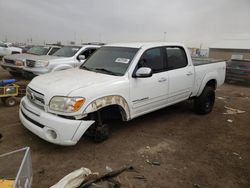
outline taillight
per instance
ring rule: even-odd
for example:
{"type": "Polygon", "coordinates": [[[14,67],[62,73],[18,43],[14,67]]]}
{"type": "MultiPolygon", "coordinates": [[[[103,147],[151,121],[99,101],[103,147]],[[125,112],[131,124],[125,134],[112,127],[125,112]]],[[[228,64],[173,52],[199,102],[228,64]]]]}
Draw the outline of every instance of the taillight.
{"type": "Polygon", "coordinates": [[[249,73],[250,73],[250,69],[246,69],[246,70],[243,71],[249,73]]]}

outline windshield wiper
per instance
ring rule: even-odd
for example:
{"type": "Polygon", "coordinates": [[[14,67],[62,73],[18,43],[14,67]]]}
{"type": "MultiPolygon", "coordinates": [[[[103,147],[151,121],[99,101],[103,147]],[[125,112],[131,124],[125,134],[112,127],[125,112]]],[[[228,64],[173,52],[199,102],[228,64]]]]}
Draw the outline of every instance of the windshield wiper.
{"type": "Polygon", "coordinates": [[[117,76],[121,74],[119,74],[104,68],[94,68],[96,69],[92,69],[94,70],[108,73],[109,74],[117,76]]]}

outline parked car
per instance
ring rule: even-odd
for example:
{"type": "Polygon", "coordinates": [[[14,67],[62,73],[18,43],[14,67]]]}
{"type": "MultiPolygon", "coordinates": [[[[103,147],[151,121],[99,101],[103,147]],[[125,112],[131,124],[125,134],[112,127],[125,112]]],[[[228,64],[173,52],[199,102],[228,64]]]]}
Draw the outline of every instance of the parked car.
{"type": "Polygon", "coordinates": [[[25,66],[23,69],[23,75],[27,78],[32,78],[39,75],[45,74],[51,72],[63,70],[78,67],[84,62],[86,58],[87,58],[98,49],[101,47],[98,45],[85,45],[83,46],[65,46],[63,47],[51,56],[41,56],[38,58],[28,58],[27,57],[25,66]]]}
{"type": "Polygon", "coordinates": [[[2,58],[3,57],[7,55],[15,54],[19,54],[22,53],[22,49],[18,47],[15,47],[11,44],[13,43],[4,43],[0,41],[0,61],[2,58]]]}
{"type": "Polygon", "coordinates": [[[244,82],[248,84],[250,83],[250,60],[231,60],[227,62],[226,75],[226,81],[235,81],[244,82]]]}
{"type": "Polygon", "coordinates": [[[61,48],[62,47],[56,46],[34,46],[27,51],[27,53],[19,54],[15,54],[7,56],[6,55],[3,59],[3,61],[1,64],[2,67],[8,71],[9,71],[9,73],[15,76],[23,73],[23,69],[26,59],[36,59],[40,56],[45,55],[51,55],[61,48]]]}
{"type": "Polygon", "coordinates": [[[206,114],[212,111],[215,100],[215,90],[224,83],[226,64],[222,61],[205,62],[201,63],[197,62],[193,63],[187,48],[183,45],[176,43],[127,43],[123,44],[112,44],[102,47],[88,59],[80,68],[51,73],[37,77],[30,82],[27,88],[27,94],[22,100],[20,105],[19,116],[22,123],[29,130],[43,139],[55,144],[66,145],[73,145],[77,143],[84,133],[91,135],[97,143],[108,138],[109,134],[109,129],[108,125],[110,118],[120,118],[124,121],[128,121],[148,113],[174,104],[189,99],[193,99],[194,103],[195,111],[200,114],[206,114]]]}

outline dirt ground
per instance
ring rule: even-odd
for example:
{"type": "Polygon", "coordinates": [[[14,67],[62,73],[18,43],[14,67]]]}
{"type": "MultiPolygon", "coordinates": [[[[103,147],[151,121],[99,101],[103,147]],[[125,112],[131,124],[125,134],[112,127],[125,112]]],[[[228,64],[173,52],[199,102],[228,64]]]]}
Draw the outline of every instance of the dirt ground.
{"type": "MultiPolygon", "coordinates": [[[[126,172],[122,174],[116,179],[120,181],[124,187],[171,187],[169,188],[180,187],[186,188],[195,187],[220,187],[227,188],[231,187],[236,188],[250,187],[250,87],[235,85],[228,85],[226,84],[217,90],[217,98],[213,112],[204,116],[197,115],[193,112],[191,100],[149,114],[125,123],[118,123],[112,126],[112,133],[111,138],[104,142],[99,144],[94,144],[91,140],[84,138],[75,146],[71,147],[64,147],[51,144],[39,138],[24,128],[19,121],[18,112],[18,106],[9,108],[0,103],[0,131],[3,135],[3,139],[0,143],[0,154],[27,146],[31,147],[34,178],[33,185],[34,188],[45,188],[54,184],[70,172],[81,167],[86,167],[94,171],[101,172],[105,172],[106,165],[115,170],[126,164],[133,165],[138,172],[126,172]],[[222,114],[226,111],[224,106],[235,108],[246,111],[244,114],[229,115],[222,114]],[[146,161],[157,161],[161,165],[151,165],[146,161]],[[135,179],[136,175],[144,176],[146,180],[135,179]]],[[[9,74],[1,69],[0,72],[0,79],[11,78],[9,74]]],[[[8,168],[8,164],[1,166],[0,169],[8,168]]]]}

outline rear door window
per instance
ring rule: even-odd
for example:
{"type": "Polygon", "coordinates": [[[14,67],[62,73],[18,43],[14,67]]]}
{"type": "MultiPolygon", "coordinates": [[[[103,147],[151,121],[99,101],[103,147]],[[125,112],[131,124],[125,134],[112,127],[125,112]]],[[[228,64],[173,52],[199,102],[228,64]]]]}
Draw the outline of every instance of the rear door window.
{"type": "Polygon", "coordinates": [[[186,54],[183,48],[179,47],[168,47],[166,48],[167,58],[167,62],[168,70],[172,70],[182,68],[187,66],[188,64],[188,63],[187,59],[186,54]]]}

